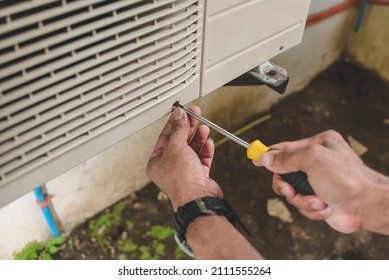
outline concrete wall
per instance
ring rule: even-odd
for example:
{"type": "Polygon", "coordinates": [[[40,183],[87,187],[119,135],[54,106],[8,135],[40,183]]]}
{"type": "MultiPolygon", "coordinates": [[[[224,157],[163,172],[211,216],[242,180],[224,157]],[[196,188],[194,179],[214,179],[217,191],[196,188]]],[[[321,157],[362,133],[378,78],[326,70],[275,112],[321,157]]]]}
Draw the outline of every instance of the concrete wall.
{"type": "Polygon", "coordinates": [[[352,32],[347,45],[347,50],[349,58],[378,73],[384,79],[389,80],[389,50],[388,46],[389,40],[389,6],[371,5],[366,11],[361,28],[358,33],[352,32]]]}
{"type": "MultiPolygon", "coordinates": [[[[69,231],[72,227],[97,213],[115,202],[146,185],[149,181],[145,174],[145,167],[149,155],[159,133],[166,121],[164,118],[116,145],[48,183],[47,187],[57,214],[65,231],[69,231]]],[[[287,69],[291,78],[288,89],[288,94],[297,91],[307,85],[313,77],[326,68],[340,56],[343,50],[353,17],[354,12],[350,10],[334,16],[329,20],[311,27],[306,30],[302,44],[277,57],[273,61],[287,69]]],[[[195,102],[201,106],[205,115],[213,121],[227,128],[234,128],[252,116],[268,109],[282,97],[276,93],[264,87],[224,87],[195,102]]],[[[0,234],[0,259],[11,259],[13,252],[19,250],[28,242],[34,240],[46,240],[50,235],[48,229],[32,194],[30,193],[0,210],[1,229],[0,234]]]]}

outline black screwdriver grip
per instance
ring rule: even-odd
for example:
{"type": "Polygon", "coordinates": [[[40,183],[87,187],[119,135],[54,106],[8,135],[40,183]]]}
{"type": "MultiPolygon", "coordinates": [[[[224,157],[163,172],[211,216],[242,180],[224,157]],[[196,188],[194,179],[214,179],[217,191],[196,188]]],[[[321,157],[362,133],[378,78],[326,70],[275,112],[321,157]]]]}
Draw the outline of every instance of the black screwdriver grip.
{"type": "Polygon", "coordinates": [[[313,189],[309,183],[307,178],[307,174],[301,171],[296,171],[298,172],[294,172],[283,174],[279,174],[283,180],[289,183],[295,189],[297,193],[304,195],[313,195],[314,193],[313,189]]]}

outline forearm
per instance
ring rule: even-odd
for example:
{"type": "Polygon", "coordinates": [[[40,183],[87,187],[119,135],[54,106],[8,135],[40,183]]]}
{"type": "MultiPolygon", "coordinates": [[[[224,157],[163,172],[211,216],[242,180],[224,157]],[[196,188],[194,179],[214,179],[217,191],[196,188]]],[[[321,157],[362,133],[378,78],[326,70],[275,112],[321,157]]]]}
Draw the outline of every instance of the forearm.
{"type": "Polygon", "coordinates": [[[389,235],[389,177],[383,175],[373,171],[372,182],[367,191],[366,197],[366,201],[361,209],[361,213],[362,229],[382,234],[389,235]]]}
{"type": "Polygon", "coordinates": [[[263,259],[263,257],[258,253],[238,230],[223,216],[213,215],[215,216],[207,216],[199,217],[190,224],[187,230],[186,237],[188,243],[194,253],[196,259],[263,259]]]}

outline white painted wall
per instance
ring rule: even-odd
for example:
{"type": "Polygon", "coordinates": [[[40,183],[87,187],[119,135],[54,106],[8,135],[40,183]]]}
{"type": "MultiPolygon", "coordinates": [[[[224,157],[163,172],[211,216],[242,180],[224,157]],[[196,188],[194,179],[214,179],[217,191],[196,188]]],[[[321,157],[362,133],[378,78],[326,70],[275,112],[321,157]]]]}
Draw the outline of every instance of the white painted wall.
{"type": "MultiPolygon", "coordinates": [[[[65,231],[69,231],[72,227],[97,213],[124,197],[146,185],[149,181],[144,171],[148,156],[166,119],[162,119],[139,132],[48,183],[47,187],[57,214],[65,231]]],[[[344,46],[353,16],[353,12],[347,11],[306,30],[302,44],[275,58],[274,61],[287,69],[291,78],[288,89],[290,93],[303,88],[313,77],[326,68],[340,56],[344,46]]],[[[226,128],[233,127],[254,115],[269,109],[271,105],[279,100],[281,96],[264,87],[229,87],[219,89],[205,97],[195,102],[201,106],[207,117],[226,128]],[[236,108],[245,108],[238,112],[236,108]]],[[[40,210],[36,204],[34,194],[30,193],[0,209],[0,259],[10,259],[15,251],[20,250],[27,242],[35,240],[39,241],[47,239],[50,234],[40,210]]],[[[311,11],[317,11],[328,8],[329,2],[333,5],[343,1],[312,0],[311,11]]]]}

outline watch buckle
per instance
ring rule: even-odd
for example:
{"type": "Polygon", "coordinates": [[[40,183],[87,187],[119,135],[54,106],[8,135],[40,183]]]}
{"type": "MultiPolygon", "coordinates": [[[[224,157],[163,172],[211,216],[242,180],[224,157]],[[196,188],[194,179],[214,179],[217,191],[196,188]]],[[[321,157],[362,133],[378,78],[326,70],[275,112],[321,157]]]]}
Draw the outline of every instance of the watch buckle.
{"type": "Polygon", "coordinates": [[[215,213],[215,212],[206,208],[205,203],[201,198],[199,198],[195,200],[196,203],[201,212],[201,213],[209,215],[214,215],[215,213]]]}

